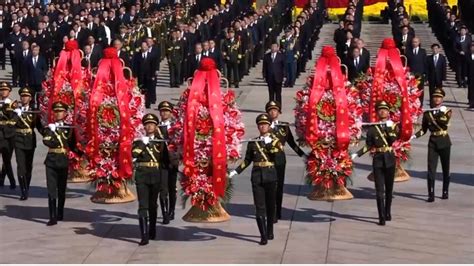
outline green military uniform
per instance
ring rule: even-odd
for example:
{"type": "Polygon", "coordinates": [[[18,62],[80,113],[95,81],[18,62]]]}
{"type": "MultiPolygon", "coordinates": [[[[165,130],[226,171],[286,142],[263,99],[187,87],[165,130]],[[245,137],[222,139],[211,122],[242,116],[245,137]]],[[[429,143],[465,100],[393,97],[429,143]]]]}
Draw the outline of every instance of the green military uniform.
{"type": "MultiPolygon", "coordinates": [[[[174,220],[174,216],[176,203],[177,199],[177,188],[176,184],[177,182],[178,168],[179,162],[176,153],[169,153],[170,161],[167,178],[167,188],[166,193],[160,193],[160,202],[162,210],[163,216],[167,216],[170,220],[174,220]]],[[[159,129],[157,133],[157,137],[161,139],[169,139],[168,131],[172,124],[171,119],[164,121],[163,119],[159,125],[159,129]]],[[[172,112],[173,106],[170,102],[166,101],[161,101],[158,106],[159,111],[168,111],[172,112]]]]}
{"type": "MultiPolygon", "coordinates": [[[[375,184],[377,205],[379,218],[379,225],[385,225],[385,221],[391,221],[391,205],[395,171],[396,163],[396,159],[392,149],[392,145],[398,138],[398,127],[395,125],[389,127],[384,124],[371,126],[368,130],[366,140],[366,145],[356,153],[360,157],[368,151],[373,152],[373,171],[375,184]]],[[[377,104],[377,110],[384,109],[390,109],[386,102],[383,101],[377,104]]]]}
{"type": "MultiPolygon", "coordinates": [[[[434,202],[434,189],[436,173],[439,158],[441,162],[443,177],[442,199],[448,199],[448,192],[450,180],[450,159],[451,141],[448,132],[449,123],[452,115],[452,111],[446,108],[447,109],[442,111],[440,110],[428,111],[424,112],[422,122],[422,127],[415,135],[416,138],[420,137],[427,133],[428,129],[431,132],[428,147],[428,177],[427,181],[428,185],[428,202],[434,202]]],[[[444,90],[436,89],[432,95],[432,97],[444,97],[444,90]]]]}
{"type": "MultiPolygon", "coordinates": [[[[140,245],[147,245],[149,238],[154,239],[156,234],[157,203],[158,195],[164,188],[162,182],[166,180],[166,172],[161,170],[167,169],[169,164],[168,151],[165,142],[155,142],[156,138],[152,136],[147,144],[144,140],[136,141],[133,144],[132,153],[135,163],[135,180],[137,191],[139,206],[138,210],[140,230],[142,239],[140,245]],[[150,231],[148,231],[148,217],[150,217],[150,231]]],[[[143,117],[142,122],[145,126],[148,123],[158,124],[158,118],[153,114],[148,114],[143,117]]]]}
{"type": "MultiPolygon", "coordinates": [[[[279,219],[281,219],[282,208],[283,192],[284,183],[285,179],[286,163],[286,157],[284,149],[282,148],[275,156],[275,166],[277,173],[278,180],[276,202],[276,216],[274,220],[275,222],[279,219]]],[[[295,141],[288,123],[280,121],[272,121],[272,131],[278,138],[283,148],[286,143],[301,157],[305,156],[304,151],[297,145],[295,141]]],[[[265,108],[267,113],[271,110],[274,109],[278,110],[280,113],[281,109],[279,102],[271,101],[266,104],[265,108]]]]}
{"type": "Polygon", "coordinates": [[[182,62],[184,58],[184,45],[182,41],[178,40],[170,40],[167,44],[167,50],[166,54],[169,66],[170,72],[170,87],[178,87],[182,80],[182,62]]]}
{"type": "MultiPolygon", "coordinates": [[[[15,121],[13,121],[13,111],[17,101],[13,101],[7,97],[8,98],[4,98],[0,104],[0,151],[2,155],[2,159],[3,163],[0,176],[0,186],[4,185],[5,176],[9,178],[11,190],[16,188],[16,184],[12,167],[11,163],[11,159],[13,154],[14,148],[15,125],[15,121]]],[[[0,85],[0,90],[2,91],[7,90],[11,92],[11,88],[8,83],[2,82],[0,85]]]]}
{"type": "MultiPolygon", "coordinates": [[[[222,49],[223,54],[223,58],[226,64],[226,70],[227,78],[231,84],[233,84],[237,89],[239,86],[239,64],[242,56],[241,53],[241,46],[240,42],[236,36],[232,39],[228,38],[224,40],[222,49]]],[[[233,30],[228,31],[233,33],[233,30]]]]}
{"type": "MultiPolygon", "coordinates": [[[[15,150],[17,165],[17,170],[18,180],[21,190],[21,196],[20,200],[25,200],[27,199],[32,176],[33,161],[36,144],[36,135],[34,131],[35,127],[40,133],[42,131],[39,114],[33,113],[29,113],[30,108],[27,104],[26,106],[18,106],[15,111],[13,119],[15,122],[16,131],[15,138],[15,150]]],[[[30,88],[22,88],[19,92],[21,97],[32,97],[33,93],[30,88]]]]}
{"type": "Polygon", "coordinates": [[[163,60],[166,54],[166,42],[167,30],[167,26],[165,21],[160,19],[161,20],[156,21],[152,29],[152,34],[157,43],[158,47],[160,51],[160,57],[161,55],[160,61],[163,60]]]}
{"type": "MultiPolygon", "coordinates": [[[[275,154],[281,150],[281,144],[279,140],[275,135],[270,133],[260,136],[255,142],[248,142],[246,153],[244,160],[241,164],[235,171],[238,175],[253,162],[253,166],[251,176],[252,188],[254,203],[256,210],[256,220],[261,236],[261,245],[265,245],[268,239],[273,239],[273,218],[275,214],[275,210],[276,202],[275,202],[277,182],[277,173],[275,167],[275,154]]],[[[267,114],[260,114],[256,120],[257,124],[270,124],[270,119],[267,114]]]]}
{"type": "MultiPolygon", "coordinates": [[[[62,121],[57,121],[53,124],[49,124],[43,131],[43,142],[49,149],[45,160],[48,197],[48,203],[50,219],[47,224],[48,226],[56,224],[59,221],[63,220],[63,215],[65,200],[66,187],[67,183],[69,162],[68,153],[69,150],[78,151],[75,148],[75,139],[73,129],[62,121]],[[56,205],[56,199],[57,201],[57,208],[56,205]]],[[[67,105],[61,102],[55,102],[52,107],[54,112],[61,112],[67,110],[67,105]]]]}

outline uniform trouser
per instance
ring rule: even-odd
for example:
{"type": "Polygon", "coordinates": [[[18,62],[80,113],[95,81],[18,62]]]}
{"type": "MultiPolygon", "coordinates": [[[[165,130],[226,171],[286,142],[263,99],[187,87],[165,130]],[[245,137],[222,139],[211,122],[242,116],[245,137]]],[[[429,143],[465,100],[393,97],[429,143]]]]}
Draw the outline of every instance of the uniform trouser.
{"type": "Polygon", "coordinates": [[[236,85],[240,84],[239,83],[239,76],[238,63],[236,62],[228,62],[226,63],[227,67],[227,78],[231,84],[236,85]]]}
{"type": "Polygon", "coordinates": [[[443,183],[445,183],[449,180],[450,172],[450,154],[451,146],[441,149],[437,149],[436,147],[428,146],[428,179],[432,182],[433,186],[435,181],[437,169],[438,162],[438,158],[440,159],[442,168],[443,176],[443,183]]]}
{"type": "Polygon", "coordinates": [[[275,201],[277,182],[273,181],[274,182],[260,183],[252,183],[252,190],[254,199],[254,203],[256,210],[256,217],[260,216],[264,217],[267,216],[270,220],[275,214],[275,208],[276,204],[275,201]]]}
{"type": "Polygon", "coordinates": [[[52,199],[58,199],[58,213],[63,213],[64,206],[65,202],[66,189],[68,173],[68,168],[55,168],[46,166],[47,188],[49,197],[52,199]]]}
{"type": "Polygon", "coordinates": [[[181,84],[181,62],[169,62],[170,78],[170,85],[171,87],[175,86],[179,86],[177,85],[181,84]]]}
{"type": "Polygon", "coordinates": [[[285,86],[294,86],[294,85],[296,78],[296,62],[294,61],[290,61],[292,62],[285,62],[285,67],[286,79],[285,86]]]}
{"type": "Polygon", "coordinates": [[[286,162],[281,163],[275,164],[275,168],[277,173],[277,179],[278,179],[277,183],[276,194],[276,214],[281,217],[282,207],[283,197],[285,178],[286,162]]]}
{"type": "Polygon", "coordinates": [[[17,174],[18,178],[22,177],[26,178],[26,189],[28,189],[30,185],[32,174],[33,162],[35,149],[28,150],[19,148],[15,148],[16,159],[17,165],[17,174]]]}
{"type": "Polygon", "coordinates": [[[157,202],[158,196],[161,190],[161,182],[151,184],[141,183],[137,183],[136,187],[137,187],[138,202],[139,204],[138,213],[139,217],[156,217],[158,204],[157,202]]]}
{"type": "Polygon", "coordinates": [[[176,187],[177,179],[178,169],[173,167],[168,170],[168,185],[167,183],[169,202],[169,211],[171,212],[175,210],[175,207],[177,199],[177,185],[176,187]]]}
{"type": "Polygon", "coordinates": [[[14,141],[13,137],[2,141],[4,144],[1,150],[2,158],[3,162],[0,179],[1,179],[2,184],[4,182],[5,176],[7,176],[10,182],[10,184],[15,184],[15,181],[12,167],[11,160],[13,154],[14,148],[14,141]]]}
{"type": "Polygon", "coordinates": [[[381,200],[385,198],[388,202],[388,198],[391,202],[394,183],[395,167],[395,165],[391,167],[373,167],[374,179],[377,199],[381,200]]]}

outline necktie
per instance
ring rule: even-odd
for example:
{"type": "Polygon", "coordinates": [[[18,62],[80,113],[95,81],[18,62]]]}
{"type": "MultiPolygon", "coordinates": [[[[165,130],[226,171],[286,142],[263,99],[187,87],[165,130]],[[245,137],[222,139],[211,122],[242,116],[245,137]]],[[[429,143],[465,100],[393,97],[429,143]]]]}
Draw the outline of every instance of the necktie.
{"type": "Polygon", "coordinates": [[[434,65],[436,66],[438,59],[438,55],[435,55],[434,58],[434,65]]]}
{"type": "Polygon", "coordinates": [[[24,57],[28,56],[27,55],[27,51],[24,51],[24,57]]]}
{"type": "Polygon", "coordinates": [[[273,52],[272,57],[272,62],[274,62],[275,58],[275,54],[273,52]]]}
{"type": "Polygon", "coordinates": [[[33,60],[34,67],[36,68],[37,63],[37,59],[36,56],[33,60]]]}
{"type": "Polygon", "coordinates": [[[464,42],[465,38],[465,36],[461,36],[461,42],[464,42]]]}
{"type": "Polygon", "coordinates": [[[417,48],[414,48],[414,55],[417,55],[417,48]]]}
{"type": "Polygon", "coordinates": [[[403,42],[406,42],[406,35],[404,35],[403,38],[403,42]]]}
{"type": "Polygon", "coordinates": [[[357,69],[358,67],[358,61],[357,57],[354,61],[354,64],[357,69]]]}
{"type": "Polygon", "coordinates": [[[143,59],[146,59],[146,53],[143,53],[143,59]]]}

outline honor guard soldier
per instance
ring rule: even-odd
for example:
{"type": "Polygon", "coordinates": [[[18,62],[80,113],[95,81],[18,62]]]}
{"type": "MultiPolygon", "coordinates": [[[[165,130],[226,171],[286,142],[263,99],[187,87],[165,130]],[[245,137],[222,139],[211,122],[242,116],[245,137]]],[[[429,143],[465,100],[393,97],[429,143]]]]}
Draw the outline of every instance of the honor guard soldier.
{"type": "Polygon", "coordinates": [[[442,199],[448,199],[448,192],[450,180],[450,159],[451,141],[448,132],[449,123],[452,115],[452,111],[442,105],[445,93],[441,88],[437,88],[432,95],[432,101],[435,107],[430,110],[424,112],[422,122],[422,128],[411,138],[418,138],[426,134],[428,130],[431,132],[428,145],[428,176],[427,180],[428,190],[428,202],[434,202],[434,190],[435,180],[438,162],[438,158],[440,159],[442,168],[443,176],[442,199]]]}
{"type": "Polygon", "coordinates": [[[256,219],[261,237],[260,245],[266,245],[268,240],[274,239],[273,228],[273,219],[275,212],[276,202],[275,202],[277,182],[277,173],[275,167],[275,154],[282,149],[281,143],[277,137],[271,133],[270,123],[270,117],[266,114],[261,114],[255,119],[261,136],[248,143],[245,158],[238,168],[229,172],[229,178],[239,174],[253,162],[253,166],[251,175],[252,189],[255,208],[256,206],[256,219]]]}
{"type": "MultiPolygon", "coordinates": [[[[271,101],[266,104],[265,108],[267,113],[271,120],[271,129],[273,133],[280,141],[282,148],[287,142],[291,148],[301,157],[307,157],[303,150],[297,145],[295,141],[288,123],[284,122],[278,121],[278,117],[281,112],[281,107],[279,103],[274,101],[271,101]]],[[[285,180],[286,158],[285,154],[284,149],[281,149],[275,156],[275,166],[277,174],[278,180],[276,202],[276,216],[273,222],[277,222],[279,218],[281,220],[284,180],[285,180]]]]}
{"type": "Polygon", "coordinates": [[[75,142],[74,131],[71,125],[65,124],[64,120],[66,116],[67,105],[61,102],[55,102],[52,106],[54,114],[54,123],[50,123],[43,133],[43,142],[49,149],[45,160],[46,172],[46,179],[48,193],[49,221],[47,222],[47,226],[51,226],[57,224],[57,221],[62,221],[63,219],[66,189],[68,174],[68,169],[69,163],[68,154],[69,150],[78,151],[75,147],[75,142]]]}
{"type": "Polygon", "coordinates": [[[155,239],[156,235],[157,203],[159,193],[163,191],[164,187],[162,183],[166,180],[165,171],[162,171],[168,168],[169,162],[167,147],[164,141],[156,138],[158,119],[156,115],[150,113],[145,115],[142,120],[145,130],[145,136],[133,143],[132,153],[135,163],[135,179],[139,205],[138,212],[141,237],[140,245],[147,245],[150,239],[155,239]],[[149,224],[147,218],[150,217],[149,224]]]}
{"type": "Polygon", "coordinates": [[[227,74],[227,78],[231,84],[233,84],[235,88],[239,88],[239,83],[240,79],[239,72],[239,68],[238,68],[241,58],[241,51],[240,42],[236,36],[235,38],[235,31],[232,29],[228,29],[228,38],[225,39],[223,43],[223,49],[222,53],[224,60],[226,64],[227,74]]]}
{"type": "Polygon", "coordinates": [[[167,47],[166,54],[170,71],[170,87],[178,87],[182,82],[182,62],[185,56],[184,51],[184,45],[182,40],[179,40],[179,31],[175,29],[172,33],[172,39],[167,43],[167,47]]]}
{"type": "Polygon", "coordinates": [[[13,154],[14,148],[15,123],[12,119],[14,114],[13,111],[17,103],[9,98],[11,90],[12,90],[8,83],[2,82],[0,86],[0,149],[2,156],[3,163],[0,176],[0,186],[3,186],[6,175],[10,182],[10,189],[16,189],[16,184],[11,163],[11,159],[13,154]]]}
{"type": "Polygon", "coordinates": [[[392,149],[392,145],[398,138],[398,127],[389,119],[389,107],[385,100],[377,103],[376,108],[381,125],[373,125],[368,130],[366,140],[366,145],[356,153],[352,154],[352,160],[359,156],[359,157],[369,151],[373,154],[373,171],[375,184],[377,205],[379,218],[379,225],[385,225],[385,221],[391,221],[391,205],[395,171],[396,159],[392,149]]]}
{"type": "MultiPolygon", "coordinates": [[[[167,188],[168,195],[160,194],[160,202],[163,216],[169,218],[168,222],[169,224],[169,220],[174,220],[176,202],[177,200],[177,188],[176,186],[178,170],[179,160],[177,154],[169,152],[170,163],[168,171],[167,180],[167,188]]],[[[160,113],[161,122],[159,126],[159,130],[157,132],[159,138],[165,140],[169,138],[168,131],[172,124],[173,115],[172,117],[173,106],[170,102],[166,101],[161,101],[158,106],[160,113]]],[[[165,224],[165,217],[163,223],[165,224]]]]}
{"type": "Polygon", "coordinates": [[[27,200],[29,189],[32,176],[32,171],[34,154],[36,147],[36,135],[34,131],[35,127],[41,133],[42,131],[40,119],[39,115],[30,109],[30,103],[32,99],[33,91],[29,88],[26,87],[19,90],[20,98],[20,103],[14,111],[15,114],[13,119],[15,122],[16,131],[15,138],[15,150],[17,165],[17,170],[18,180],[21,190],[21,195],[20,200],[27,200]]]}

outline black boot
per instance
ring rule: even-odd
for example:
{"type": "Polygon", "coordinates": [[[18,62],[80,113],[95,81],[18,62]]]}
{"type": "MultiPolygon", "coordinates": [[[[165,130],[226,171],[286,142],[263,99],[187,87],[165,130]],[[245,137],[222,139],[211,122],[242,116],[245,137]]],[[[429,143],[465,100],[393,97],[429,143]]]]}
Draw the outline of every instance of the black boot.
{"type": "Polygon", "coordinates": [[[48,201],[49,215],[50,219],[47,223],[47,226],[51,226],[57,224],[57,214],[56,199],[49,197],[48,196],[48,201]]]}
{"type": "Polygon", "coordinates": [[[450,177],[449,175],[448,177],[443,179],[443,186],[442,195],[442,199],[447,199],[449,198],[448,189],[449,191],[450,177]]]}
{"type": "Polygon", "coordinates": [[[160,202],[162,213],[163,219],[162,223],[165,224],[169,224],[170,220],[169,221],[168,210],[168,199],[164,199],[160,198],[160,202]]]}
{"type": "Polygon", "coordinates": [[[18,180],[20,187],[21,197],[20,195],[20,200],[23,201],[27,199],[26,192],[26,180],[24,176],[20,176],[19,175],[18,180]]]}
{"type": "Polygon", "coordinates": [[[382,198],[378,198],[377,201],[377,206],[379,218],[379,221],[378,225],[385,225],[385,212],[384,199],[382,198]]]}
{"type": "Polygon", "coordinates": [[[148,218],[146,217],[139,217],[139,223],[141,235],[141,240],[139,244],[141,246],[146,245],[149,243],[148,224],[148,218]]]}
{"type": "Polygon", "coordinates": [[[274,239],[273,226],[273,220],[272,222],[269,218],[267,221],[267,238],[268,240],[272,240],[274,239]]]}
{"type": "Polygon", "coordinates": [[[177,197],[176,192],[169,194],[169,209],[168,216],[169,220],[174,220],[175,212],[176,201],[177,197]]]}
{"type": "Polygon", "coordinates": [[[150,217],[149,218],[149,239],[150,239],[154,240],[156,237],[156,232],[157,214],[157,209],[153,210],[150,210],[149,213],[150,217]]]}
{"type": "Polygon", "coordinates": [[[64,216],[64,212],[65,198],[59,197],[58,202],[58,211],[57,220],[59,221],[63,221],[64,216]]]}
{"type": "Polygon", "coordinates": [[[428,197],[427,202],[434,202],[435,198],[434,189],[434,180],[427,179],[429,180],[427,180],[428,188],[428,197]]]}
{"type": "Polygon", "coordinates": [[[256,219],[259,231],[261,236],[261,241],[258,243],[261,245],[266,245],[268,241],[267,239],[266,224],[266,220],[264,216],[257,216],[256,219]]]}
{"type": "Polygon", "coordinates": [[[392,199],[392,195],[388,195],[386,196],[385,205],[385,220],[387,221],[391,221],[391,207],[392,199]]]}

